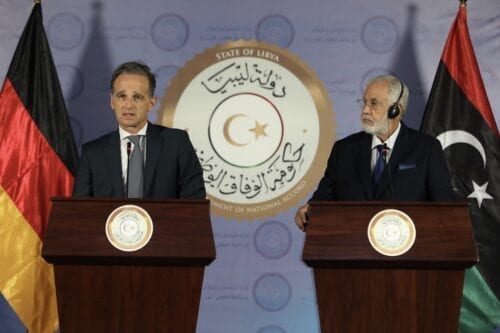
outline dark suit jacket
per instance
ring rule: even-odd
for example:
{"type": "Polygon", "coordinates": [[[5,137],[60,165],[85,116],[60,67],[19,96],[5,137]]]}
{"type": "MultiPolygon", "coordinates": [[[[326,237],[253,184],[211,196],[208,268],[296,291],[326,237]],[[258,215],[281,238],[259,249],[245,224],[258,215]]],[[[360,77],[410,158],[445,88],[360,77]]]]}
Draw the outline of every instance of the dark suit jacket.
{"type": "Polygon", "coordinates": [[[401,122],[401,129],[394,146],[388,163],[376,187],[372,185],[370,164],[372,135],[362,132],[356,133],[336,142],[330,155],[325,173],[317,189],[310,200],[368,201],[373,200],[382,201],[386,200],[405,201],[451,201],[455,200],[449,174],[442,149],[438,140],[430,136],[409,128],[401,122]]]}
{"type": "MultiPolygon", "coordinates": [[[[144,198],[206,198],[202,169],[194,149],[186,132],[178,129],[167,128],[149,123],[146,135],[146,159],[144,175],[144,198]]],[[[125,197],[125,191],[122,177],[122,173],[119,132],[116,130],[88,143],[82,145],[82,152],[74,185],[73,196],[106,197],[125,197]]]]}

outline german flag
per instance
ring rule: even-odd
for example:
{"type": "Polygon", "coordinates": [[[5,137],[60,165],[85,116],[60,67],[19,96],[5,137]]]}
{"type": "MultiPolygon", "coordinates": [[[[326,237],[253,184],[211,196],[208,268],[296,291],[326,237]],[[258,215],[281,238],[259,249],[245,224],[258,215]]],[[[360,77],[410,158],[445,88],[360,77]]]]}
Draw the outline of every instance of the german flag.
{"type": "Polygon", "coordinates": [[[443,147],[457,197],[470,202],[472,220],[475,239],[479,255],[479,264],[466,272],[461,309],[460,332],[465,333],[493,332],[500,327],[500,149],[499,134],[496,124],[481,76],[468,31],[466,6],[464,0],[460,6],[457,16],[452,26],[438,67],[422,122],[421,130],[438,138],[443,147]]]}
{"type": "MultiPolygon", "coordinates": [[[[77,153],[63,97],[43,24],[41,6],[38,1],[34,6],[16,49],[0,94],[0,293],[29,332],[54,332],[58,327],[58,322],[54,280],[52,268],[41,256],[41,250],[51,205],[50,197],[71,195],[77,159],[77,153]]],[[[3,328],[8,327],[8,323],[0,323],[0,332],[3,328]]]]}

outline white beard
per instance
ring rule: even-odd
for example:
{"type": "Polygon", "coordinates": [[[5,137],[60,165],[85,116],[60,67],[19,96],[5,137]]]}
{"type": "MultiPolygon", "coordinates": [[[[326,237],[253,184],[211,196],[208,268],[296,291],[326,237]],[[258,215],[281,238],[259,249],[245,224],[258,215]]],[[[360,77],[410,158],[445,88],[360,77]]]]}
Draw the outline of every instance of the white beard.
{"type": "Polygon", "coordinates": [[[386,118],[378,122],[376,122],[372,124],[368,122],[364,122],[362,118],[361,123],[361,124],[363,131],[369,134],[380,136],[387,135],[389,128],[389,119],[386,118]]]}

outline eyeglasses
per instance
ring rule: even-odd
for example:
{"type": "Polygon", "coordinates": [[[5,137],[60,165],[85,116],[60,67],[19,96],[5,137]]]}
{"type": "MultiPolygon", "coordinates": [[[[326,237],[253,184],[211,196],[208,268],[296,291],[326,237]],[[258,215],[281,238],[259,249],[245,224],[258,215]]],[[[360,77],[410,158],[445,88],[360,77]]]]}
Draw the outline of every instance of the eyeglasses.
{"type": "Polygon", "coordinates": [[[368,106],[371,110],[375,111],[379,108],[387,105],[383,103],[382,103],[376,99],[370,99],[369,101],[364,99],[359,99],[355,102],[357,102],[360,108],[365,108],[363,107],[368,106]]]}

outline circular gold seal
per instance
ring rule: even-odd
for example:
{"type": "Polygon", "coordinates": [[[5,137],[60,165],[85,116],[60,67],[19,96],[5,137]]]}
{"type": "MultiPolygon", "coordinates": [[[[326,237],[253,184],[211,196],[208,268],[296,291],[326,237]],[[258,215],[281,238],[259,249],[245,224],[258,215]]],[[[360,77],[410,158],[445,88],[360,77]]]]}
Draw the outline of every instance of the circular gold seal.
{"type": "Polygon", "coordinates": [[[411,218],[402,211],[394,209],[387,209],[377,213],[371,220],[368,227],[368,236],[370,243],[375,250],[380,253],[387,256],[397,256],[406,253],[414,244],[416,236],[416,231],[415,226],[411,218]]]}
{"type": "Polygon", "coordinates": [[[241,220],[252,220],[272,216],[295,206],[312,192],[323,174],[335,135],[334,115],[327,90],[310,68],[288,50],[277,46],[261,42],[240,40],[215,46],[197,55],[178,71],[166,91],[160,107],[158,122],[167,126],[187,130],[203,168],[205,185],[214,214],[241,220]]]}
{"type": "Polygon", "coordinates": [[[153,231],[153,225],[152,220],[147,211],[140,207],[135,205],[123,205],[115,209],[109,216],[108,216],[105,227],[106,236],[110,243],[116,248],[120,250],[129,252],[136,251],[144,247],[150,241],[153,231]]]}

